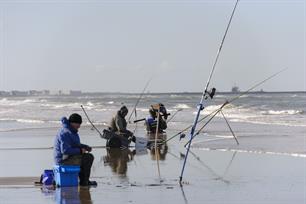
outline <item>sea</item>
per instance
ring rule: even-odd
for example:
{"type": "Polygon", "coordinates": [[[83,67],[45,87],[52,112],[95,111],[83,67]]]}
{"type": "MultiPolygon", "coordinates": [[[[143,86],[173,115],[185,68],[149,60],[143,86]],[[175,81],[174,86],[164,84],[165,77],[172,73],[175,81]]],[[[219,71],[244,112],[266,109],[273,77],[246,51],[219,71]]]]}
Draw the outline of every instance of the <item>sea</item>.
{"type": "MultiPolygon", "coordinates": [[[[194,139],[192,144],[192,148],[226,151],[242,151],[269,154],[281,154],[299,157],[306,157],[306,92],[273,93],[264,92],[260,93],[250,93],[242,95],[231,93],[217,93],[213,99],[208,98],[204,103],[204,109],[201,113],[201,119],[217,109],[227,101],[233,101],[224,107],[222,111],[225,117],[220,114],[216,115],[194,139]],[[225,120],[227,120],[239,142],[238,146],[225,120]]],[[[132,112],[131,121],[147,117],[150,105],[158,103],[164,104],[170,114],[171,119],[168,123],[167,138],[175,137],[168,142],[180,143],[185,144],[189,138],[189,129],[183,132],[186,138],[180,138],[181,134],[175,135],[191,125],[197,112],[197,106],[201,97],[201,93],[147,93],[139,100],[140,94],[106,93],[89,93],[77,96],[65,95],[32,96],[20,97],[0,97],[0,136],[10,135],[27,130],[36,131],[41,133],[40,137],[44,137],[43,130],[52,128],[57,129],[61,126],[60,121],[63,116],[67,117],[72,113],[78,113],[82,115],[84,121],[83,126],[91,127],[81,108],[83,106],[91,120],[101,130],[107,126],[111,118],[123,104],[129,108],[129,117],[132,112]],[[132,110],[139,99],[135,114],[132,110]]],[[[145,134],[143,122],[133,123],[128,126],[140,137],[145,134]]],[[[201,128],[210,117],[198,124],[197,129],[201,128]]],[[[2,149],[6,144],[1,144],[2,149]]]]}

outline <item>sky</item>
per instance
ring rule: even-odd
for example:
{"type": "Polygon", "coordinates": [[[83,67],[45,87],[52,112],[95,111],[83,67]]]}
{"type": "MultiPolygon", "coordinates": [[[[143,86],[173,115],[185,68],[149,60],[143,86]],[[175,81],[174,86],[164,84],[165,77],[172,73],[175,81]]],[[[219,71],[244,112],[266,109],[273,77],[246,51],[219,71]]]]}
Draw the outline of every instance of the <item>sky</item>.
{"type": "MultiPolygon", "coordinates": [[[[236,0],[126,0],[91,1],[77,0],[23,0],[0,0],[0,90],[27,90],[34,89],[98,91],[103,92],[140,92],[151,77],[152,79],[148,89],[151,92],[201,92],[204,88],[236,0]]],[[[215,87],[220,91],[230,91],[232,86],[236,85],[245,90],[281,69],[289,68],[257,89],[268,91],[306,91],[306,0],[240,0],[211,81],[211,87],[215,87]]]]}

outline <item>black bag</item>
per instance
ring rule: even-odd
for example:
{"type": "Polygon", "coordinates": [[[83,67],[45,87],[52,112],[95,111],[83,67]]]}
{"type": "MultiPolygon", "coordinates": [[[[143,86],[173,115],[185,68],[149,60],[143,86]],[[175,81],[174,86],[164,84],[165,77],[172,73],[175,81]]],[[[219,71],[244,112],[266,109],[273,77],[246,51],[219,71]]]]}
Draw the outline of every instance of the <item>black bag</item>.
{"type": "Polygon", "coordinates": [[[118,136],[115,132],[105,129],[104,128],[102,138],[106,139],[107,140],[106,145],[106,147],[113,148],[121,148],[123,147],[128,148],[130,143],[130,142],[126,137],[119,135],[118,136]]]}

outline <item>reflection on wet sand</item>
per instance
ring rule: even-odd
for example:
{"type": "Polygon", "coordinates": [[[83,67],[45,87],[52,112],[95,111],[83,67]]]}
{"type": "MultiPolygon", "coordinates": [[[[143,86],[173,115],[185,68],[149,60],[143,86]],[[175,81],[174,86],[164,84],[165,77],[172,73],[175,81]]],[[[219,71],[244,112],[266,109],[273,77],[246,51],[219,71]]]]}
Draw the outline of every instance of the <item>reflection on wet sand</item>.
{"type": "MultiPolygon", "coordinates": [[[[156,160],[156,158],[163,161],[164,160],[166,160],[166,156],[168,152],[168,145],[166,143],[162,143],[164,144],[158,145],[156,149],[152,147],[150,149],[151,158],[152,160],[156,160]],[[157,153],[157,155],[155,154],[157,153]],[[156,151],[157,149],[157,152],[156,151]]],[[[157,136],[158,142],[165,141],[167,139],[167,135],[165,134],[158,134],[158,138],[157,136]]],[[[148,138],[150,141],[154,141],[155,139],[155,134],[148,134],[148,138]]]]}
{"type": "Polygon", "coordinates": [[[111,168],[113,173],[114,173],[123,177],[126,177],[128,167],[127,164],[130,161],[132,161],[135,154],[135,151],[131,151],[130,149],[125,149],[121,150],[120,148],[109,148],[111,149],[107,149],[107,155],[103,157],[104,163],[105,165],[109,165],[111,168]]]}
{"type": "Polygon", "coordinates": [[[61,188],[57,188],[55,194],[55,199],[57,204],[71,203],[76,204],[91,204],[93,203],[91,198],[90,189],[91,188],[85,187],[63,187],[61,188]]]}
{"type": "Polygon", "coordinates": [[[90,188],[88,187],[61,187],[57,188],[54,186],[43,186],[41,189],[42,193],[47,197],[51,196],[53,197],[56,204],[91,204],[93,203],[91,197],[90,188]]]}

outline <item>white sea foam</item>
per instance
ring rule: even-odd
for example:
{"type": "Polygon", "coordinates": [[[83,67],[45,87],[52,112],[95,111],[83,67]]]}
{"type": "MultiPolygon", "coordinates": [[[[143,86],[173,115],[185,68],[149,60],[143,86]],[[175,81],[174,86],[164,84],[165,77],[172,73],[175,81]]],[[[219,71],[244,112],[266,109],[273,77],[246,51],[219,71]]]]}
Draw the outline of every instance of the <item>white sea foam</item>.
{"type": "Polygon", "coordinates": [[[91,106],[89,107],[95,106],[91,101],[88,101],[86,104],[86,106],[91,106]]]}
{"type": "MultiPolygon", "coordinates": [[[[292,109],[284,110],[260,110],[255,107],[249,107],[237,106],[230,104],[224,108],[223,112],[228,119],[233,122],[245,122],[255,124],[270,124],[286,126],[299,127],[306,127],[305,121],[304,123],[301,118],[296,118],[295,115],[301,115],[305,114],[303,110],[296,110],[292,109]]],[[[201,114],[205,116],[219,109],[221,105],[213,105],[205,107],[201,114]]],[[[217,113],[216,117],[221,117],[223,116],[217,113]]],[[[194,115],[198,112],[193,112],[194,115]]]]}
{"type": "Polygon", "coordinates": [[[261,111],[262,114],[267,115],[293,115],[302,114],[305,112],[301,110],[269,110],[267,111],[261,111]]]}
{"type": "Polygon", "coordinates": [[[304,123],[300,123],[293,121],[289,122],[285,121],[279,121],[275,120],[265,121],[264,120],[260,121],[244,119],[230,119],[231,122],[243,122],[255,124],[270,125],[289,126],[287,127],[306,127],[306,124],[304,123]]]}
{"type": "Polygon", "coordinates": [[[30,123],[41,124],[46,122],[41,120],[27,119],[16,119],[17,122],[24,123],[30,123]]]}
{"type": "Polygon", "coordinates": [[[192,108],[186,104],[178,104],[173,107],[175,109],[187,109],[192,108]]]}
{"type": "Polygon", "coordinates": [[[0,121],[8,122],[12,122],[27,123],[33,123],[40,124],[45,123],[45,121],[33,119],[24,119],[8,118],[0,118],[0,121]]]}
{"type": "Polygon", "coordinates": [[[4,98],[0,100],[0,105],[9,106],[14,106],[26,104],[38,102],[34,99],[30,99],[18,100],[10,100],[6,98],[4,98]]]}

